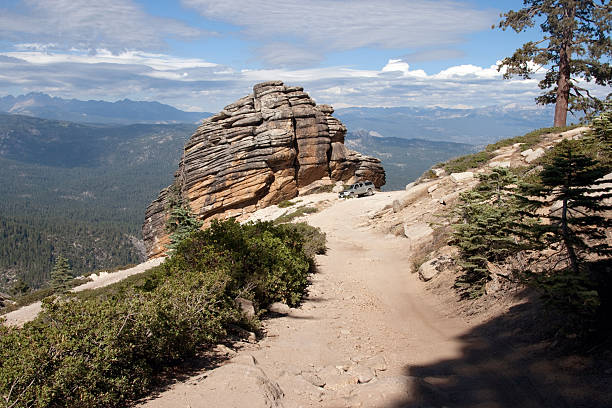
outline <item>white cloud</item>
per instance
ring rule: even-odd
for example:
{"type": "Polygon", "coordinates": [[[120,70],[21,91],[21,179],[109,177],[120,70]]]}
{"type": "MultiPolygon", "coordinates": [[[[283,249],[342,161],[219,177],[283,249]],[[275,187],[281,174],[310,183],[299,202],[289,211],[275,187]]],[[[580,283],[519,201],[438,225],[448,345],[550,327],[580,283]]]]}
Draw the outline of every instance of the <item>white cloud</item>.
{"type": "MultiPolygon", "coordinates": [[[[253,1],[249,0],[182,0],[183,4],[196,10],[204,17],[226,22],[241,27],[246,38],[272,42],[297,40],[304,46],[308,46],[312,54],[369,47],[391,49],[418,48],[431,45],[440,46],[462,42],[467,34],[488,28],[497,18],[497,13],[490,10],[478,10],[468,3],[448,0],[437,1],[429,0],[308,0],[286,0],[282,1],[270,0],[253,1]]],[[[295,54],[294,60],[305,51],[287,49],[288,54],[295,54]]],[[[311,57],[309,52],[307,60],[311,57]]]]}
{"type": "Polygon", "coordinates": [[[477,107],[515,103],[532,107],[534,97],[538,95],[537,79],[504,81],[494,65],[483,67],[465,65],[450,67],[440,72],[429,74],[421,70],[412,71],[409,64],[401,60],[390,60],[378,69],[364,70],[341,67],[331,67],[304,69],[266,69],[237,71],[229,67],[197,59],[182,59],[161,54],[125,53],[114,55],[105,50],[92,55],[80,53],[55,53],[29,50],[20,52],[0,53],[0,95],[41,91],[68,98],[113,100],[126,98],[144,100],[154,100],[195,110],[215,111],[249,93],[255,83],[279,78],[289,85],[303,86],[318,103],[327,103],[336,107],[365,106],[372,107],[427,106],[477,107]]]}
{"type": "Polygon", "coordinates": [[[23,6],[10,8],[0,8],[0,37],[8,41],[34,44],[40,47],[50,48],[51,43],[54,48],[67,50],[73,47],[80,49],[95,49],[102,48],[117,52],[129,49],[151,50],[165,48],[165,37],[186,38],[195,38],[203,34],[201,31],[176,20],[151,16],[131,0],[106,0],[102,2],[87,0],[23,0],[23,6]]]}
{"type": "Polygon", "coordinates": [[[181,70],[195,68],[206,68],[217,67],[218,64],[208,62],[203,60],[191,58],[179,58],[161,54],[156,54],[137,51],[127,51],[116,54],[104,49],[99,49],[91,53],[80,52],[68,53],[56,53],[37,51],[28,51],[6,52],[1,54],[6,56],[21,59],[30,63],[44,65],[63,63],[90,64],[97,64],[104,63],[124,65],[140,65],[147,66],[156,70],[160,71],[181,70]]]}

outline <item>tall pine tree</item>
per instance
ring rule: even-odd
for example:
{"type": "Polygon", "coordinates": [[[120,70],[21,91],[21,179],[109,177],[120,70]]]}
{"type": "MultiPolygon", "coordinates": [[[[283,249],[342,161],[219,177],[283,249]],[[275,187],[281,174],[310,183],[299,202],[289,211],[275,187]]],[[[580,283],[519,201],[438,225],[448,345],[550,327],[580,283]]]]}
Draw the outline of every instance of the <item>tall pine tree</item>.
{"type": "Polygon", "coordinates": [[[587,113],[602,109],[602,102],[593,96],[583,83],[594,81],[597,85],[607,86],[612,85],[612,69],[609,63],[604,61],[612,56],[612,42],[610,36],[612,24],[612,6],[608,0],[524,0],[522,9],[505,13],[498,27],[505,30],[509,27],[520,32],[532,27],[539,21],[543,36],[541,40],[527,42],[510,57],[504,59],[498,68],[507,68],[503,78],[509,78],[515,75],[529,79],[536,69],[543,67],[546,71],[545,77],[540,81],[539,86],[542,90],[551,89],[535,99],[540,104],[555,104],[554,126],[566,126],[567,111],[580,110],[587,113]]]}

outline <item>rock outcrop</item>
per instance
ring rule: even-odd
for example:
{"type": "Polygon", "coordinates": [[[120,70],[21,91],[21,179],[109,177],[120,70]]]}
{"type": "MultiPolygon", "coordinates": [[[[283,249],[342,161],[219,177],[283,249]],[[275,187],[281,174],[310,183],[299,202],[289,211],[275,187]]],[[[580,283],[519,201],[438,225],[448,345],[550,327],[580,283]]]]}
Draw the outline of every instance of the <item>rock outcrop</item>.
{"type": "Polygon", "coordinates": [[[220,112],[204,121],[187,143],[173,184],[160,192],[159,197],[147,207],[143,229],[143,235],[148,258],[163,255],[170,241],[165,229],[170,202],[178,199],[189,207],[198,218],[205,221],[215,218],[242,217],[256,210],[296,196],[311,183],[321,180],[331,183],[339,181],[350,183],[360,180],[371,180],[377,188],[385,184],[385,173],[378,159],[367,157],[346,148],[344,144],[346,128],[340,121],[332,116],[333,108],[327,105],[317,105],[301,87],[288,87],[278,80],[255,85],[251,94],[226,107],[220,112]]]}

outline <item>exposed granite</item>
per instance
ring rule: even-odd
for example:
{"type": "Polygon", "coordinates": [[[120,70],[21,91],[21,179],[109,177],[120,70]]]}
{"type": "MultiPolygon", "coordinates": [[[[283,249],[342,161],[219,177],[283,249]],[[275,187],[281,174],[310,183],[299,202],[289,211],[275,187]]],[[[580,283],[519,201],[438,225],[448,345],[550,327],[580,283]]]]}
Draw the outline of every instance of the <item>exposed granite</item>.
{"type": "Polygon", "coordinates": [[[385,184],[385,173],[379,160],[347,149],[344,145],[346,127],[332,115],[334,109],[328,105],[317,105],[301,87],[287,87],[280,81],[271,81],[254,85],[252,94],[240,99],[204,121],[186,144],[173,185],[161,191],[157,199],[147,207],[143,229],[143,236],[149,258],[163,255],[170,241],[165,226],[170,195],[179,195],[199,218],[206,221],[215,218],[242,217],[260,208],[296,197],[301,189],[316,181],[325,180],[331,183],[338,181],[350,183],[360,180],[371,180],[377,188],[385,184]]]}

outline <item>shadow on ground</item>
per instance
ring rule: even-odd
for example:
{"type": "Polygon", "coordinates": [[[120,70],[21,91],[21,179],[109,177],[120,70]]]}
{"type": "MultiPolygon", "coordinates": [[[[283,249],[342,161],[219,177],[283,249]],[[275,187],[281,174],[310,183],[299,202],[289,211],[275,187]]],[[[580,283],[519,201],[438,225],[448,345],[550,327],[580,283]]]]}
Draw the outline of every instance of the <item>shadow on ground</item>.
{"type": "Polygon", "coordinates": [[[555,343],[545,340],[545,329],[550,326],[548,318],[528,303],[513,307],[508,313],[479,326],[459,338],[464,344],[460,358],[440,361],[434,364],[425,366],[410,366],[405,368],[405,375],[419,378],[412,400],[389,405],[388,408],[410,407],[505,407],[603,408],[612,406],[612,360],[610,352],[592,352],[586,356],[560,350],[555,343]]]}

